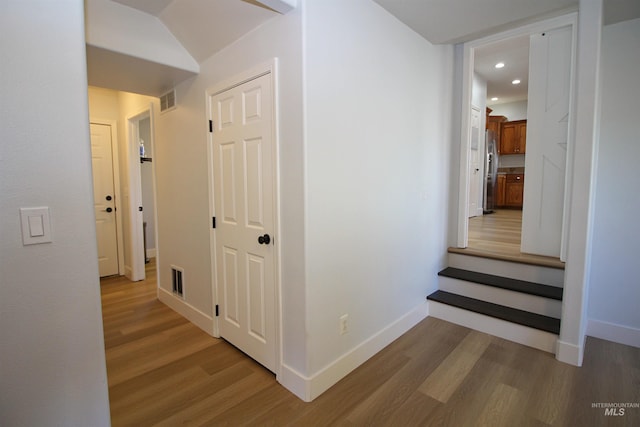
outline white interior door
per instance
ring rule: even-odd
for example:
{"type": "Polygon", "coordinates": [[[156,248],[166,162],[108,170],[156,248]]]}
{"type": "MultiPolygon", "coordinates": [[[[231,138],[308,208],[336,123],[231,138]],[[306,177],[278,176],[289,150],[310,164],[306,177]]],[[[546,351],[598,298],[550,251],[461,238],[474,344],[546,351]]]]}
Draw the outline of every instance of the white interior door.
{"type": "Polygon", "coordinates": [[[483,206],[480,200],[482,185],[480,165],[481,158],[480,155],[480,110],[472,106],[471,113],[470,130],[471,132],[469,150],[469,181],[468,216],[472,217],[483,214],[478,210],[483,206]]]}
{"type": "Polygon", "coordinates": [[[525,166],[526,177],[524,191],[521,252],[559,257],[561,250],[564,194],[572,72],[572,45],[573,30],[571,26],[531,35],[530,40],[530,60],[527,135],[525,166]]]}
{"type": "Polygon", "coordinates": [[[277,241],[274,235],[275,227],[273,136],[273,105],[271,75],[268,74],[210,97],[213,125],[213,142],[214,200],[217,223],[215,233],[217,296],[219,303],[219,327],[220,335],[270,370],[275,371],[276,365],[275,334],[276,330],[275,293],[276,256],[274,245],[277,241]]]}
{"type": "Polygon", "coordinates": [[[115,201],[112,148],[111,126],[91,123],[90,127],[94,194],[94,202],[98,248],[99,270],[100,277],[119,274],[118,265],[118,252],[115,201]]]}

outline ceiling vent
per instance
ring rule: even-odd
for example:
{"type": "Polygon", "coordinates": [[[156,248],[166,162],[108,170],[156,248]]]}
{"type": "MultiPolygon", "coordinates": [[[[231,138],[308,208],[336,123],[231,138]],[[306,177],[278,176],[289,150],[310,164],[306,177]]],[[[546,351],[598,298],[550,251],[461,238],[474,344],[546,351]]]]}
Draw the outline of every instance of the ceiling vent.
{"type": "Polygon", "coordinates": [[[169,111],[176,108],[176,98],[175,89],[163,94],[160,98],[160,111],[161,113],[169,111]]]}

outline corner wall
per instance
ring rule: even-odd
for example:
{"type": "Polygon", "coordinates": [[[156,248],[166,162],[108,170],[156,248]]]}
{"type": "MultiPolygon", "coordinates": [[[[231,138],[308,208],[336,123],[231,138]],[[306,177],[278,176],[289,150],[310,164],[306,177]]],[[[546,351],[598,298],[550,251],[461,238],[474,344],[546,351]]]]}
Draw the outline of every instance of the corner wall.
{"type": "Polygon", "coordinates": [[[200,75],[176,87],[177,108],[157,116],[155,155],[154,162],[156,166],[159,255],[159,277],[161,281],[161,299],[205,330],[212,332],[214,302],[212,273],[214,268],[209,239],[210,231],[207,146],[208,142],[206,104],[206,90],[223,81],[265,62],[278,58],[278,89],[280,188],[280,236],[276,236],[282,244],[281,272],[282,280],[282,364],[291,372],[305,372],[306,362],[304,262],[303,147],[302,118],[302,47],[301,6],[286,14],[275,17],[200,64],[200,75]],[[185,301],[171,295],[170,265],[184,268],[185,301]]]}
{"type": "Polygon", "coordinates": [[[21,425],[110,426],[109,408],[101,310],[93,203],[85,54],[83,2],[79,0],[5,2],[0,3],[0,55],[3,59],[0,109],[2,142],[0,146],[0,300],[0,425],[15,426],[21,425]],[[53,242],[23,247],[19,207],[49,206],[53,242]]]}
{"type": "Polygon", "coordinates": [[[637,224],[640,207],[636,186],[640,181],[640,169],[637,164],[640,157],[640,145],[638,141],[638,100],[640,96],[640,86],[637,81],[640,64],[640,18],[603,27],[602,39],[602,89],[601,122],[595,186],[596,190],[593,234],[594,242],[592,253],[590,293],[588,315],[588,335],[640,347],[640,320],[637,304],[640,299],[640,283],[636,269],[640,229],[637,224]]]}
{"type": "Polygon", "coordinates": [[[445,264],[447,241],[447,207],[449,200],[453,58],[453,46],[433,46],[372,1],[309,0],[305,2],[305,80],[307,160],[306,227],[308,329],[310,398],[316,396],[427,315],[425,297],[437,287],[437,270],[445,264]],[[340,335],[340,316],[348,314],[348,333],[340,335]]]}

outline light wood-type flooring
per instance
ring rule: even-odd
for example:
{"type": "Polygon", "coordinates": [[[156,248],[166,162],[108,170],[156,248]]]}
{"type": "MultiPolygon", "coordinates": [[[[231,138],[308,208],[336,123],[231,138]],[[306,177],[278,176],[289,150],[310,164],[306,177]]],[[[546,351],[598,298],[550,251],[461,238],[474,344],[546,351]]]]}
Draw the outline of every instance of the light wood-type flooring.
{"type": "Polygon", "coordinates": [[[148,280],[132,283],[123,278],[105,279],[101,285],[112,426],[186,425],[267,426],[618,426],[640,426],[640,408],[626,409],[624,416],[605,416],[604,409],[591,407],[595,403],[640,403],[640,349],[588,338],[583,368],[579,368],[557,362],[552,355],[433,318],[427,318],[311,403],[304,403],[276,382],[274,375],[224,341],[210,337],[156,299],[155,266],[148,264],[148,280]]]}
{"type": "Polygon", "coordinates": [[[470,218],[468,228],[468,247],[464,249],[450,248],[449,252],[485,257],[558,268],[564,268],[564,263],[557,258],[520,253],[522,218],[522,210],[499,209],[490,214],[470,218]]]}

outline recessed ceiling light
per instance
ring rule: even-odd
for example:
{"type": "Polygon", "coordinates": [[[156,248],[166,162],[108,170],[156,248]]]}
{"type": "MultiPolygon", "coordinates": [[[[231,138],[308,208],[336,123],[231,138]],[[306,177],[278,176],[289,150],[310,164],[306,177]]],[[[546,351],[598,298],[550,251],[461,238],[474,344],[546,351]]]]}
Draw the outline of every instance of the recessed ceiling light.
{"type": "Polygon", "coordinates": [[[518,79],[514,79],[512,82],[513,85],[516,85],[521,83],[522,82],[518,79]]]}
{"type": "Polygon", "coordinates": [[[496,101],[500,98],[496,97],[493,97],[492,96],[491,101],[496,101]]]}
{"type": "Polygon", "coordinates": [[[496,64],[495,67],[495,68],[499,69],[504,67],[506,65],[502,62],[500,62],[496,64]]]}

